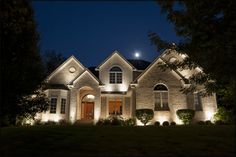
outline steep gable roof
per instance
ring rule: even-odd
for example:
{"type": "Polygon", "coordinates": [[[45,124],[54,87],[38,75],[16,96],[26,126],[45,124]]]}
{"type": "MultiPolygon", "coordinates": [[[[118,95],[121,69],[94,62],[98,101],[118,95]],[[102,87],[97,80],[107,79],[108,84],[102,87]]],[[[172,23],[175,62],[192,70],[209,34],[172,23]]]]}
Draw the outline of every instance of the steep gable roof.
{"type": "Polygon", "coordinates": [[[70,57],[65,61],[51,73],[47,78],[48,81],[50,78],[51,78],[58,72],[63,68],[69,63],[71,62],[69,61],[73,61],[72,60],[76,62],[82,69],[86,69],[85,68],[73,55],[70,57]]]}
{"type": "Polygon", "coordinates": [[[91,76],[92,76],[93,79],[99,83],[99,85],[103,85],[103,83],[92,73],[89,69],[85,68],[86,69],[73,80],[69,83],[69,85],[73,85],[75,83],[86,73],[87,73],[91,76]]]}
{"type": "MultiPolygon", "coordinates": [[[[132,84],[136,84],[139,79],[145,74],[149,71],[147,70],[149,70],[156,64],[158,60],[160,60],[166,64],[165,60],[161,57],[170,50],[168,50],[168,49],[166,50],[159,56],[145,69],[132,83],[132,84]]],[[[189,83],[187,79],[176,70],[170,69],[173,70],[181,79],[182,80],[185,82],[183,83],[187,83],[185,84],[189,83]]]]}
{"type": "Polygon", "coordinates": [[[135,59],[126,59],[138,70],[144,70],[152,63],[144,60],[137,59],[139,60],[135,59]]]}
{"type": "Polygon", "coordinates": [[[128,60],[127,62],[127,58],[126,60],[116,49],[112,54],[105,59],[99,66],[97,66],[96,70],[100,70],[98,69],[103,65],[111,58],[115,55],[117,55],[127,63],[133,70],[137,70],[128,60]]]}

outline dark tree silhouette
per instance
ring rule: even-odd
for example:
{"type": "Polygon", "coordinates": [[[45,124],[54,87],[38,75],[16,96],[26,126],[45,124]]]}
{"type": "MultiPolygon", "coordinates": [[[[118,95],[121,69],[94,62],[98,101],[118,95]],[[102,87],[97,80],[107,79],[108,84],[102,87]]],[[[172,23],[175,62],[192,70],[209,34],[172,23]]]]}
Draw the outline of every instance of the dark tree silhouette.
{"type": "MultiPolygon", "coordinates": [[[[34,93],[39,87],[42,81],[45,77],[43,73],[43,68],[39,51],[38,43],[39,39],[39,35],[36,31],[36,24],[34,18],[33,10],[29,1],[25,0],[1,0],[0,2],[1,32],[0,36],[1,40],[1,54],[0,58],[1,64],[1,72],[0,76],[1,82],[1,120],[7,117],[11,124],[15,124],[16,118],[25,110],[19,104],[24,97],[34,93]]],[[[39,106],[35,105],[36,109],[39,106]]]]}
{"type": "Polygon", "coordinates": [[[54,71],[57,67],[63,63],[66,59],[62,54],[57,52],[54,50],[46,50],[44,56],[44,62],[46,74],[48,75],[54,71]]]}
{"type": "MultiPolygon", "coordinates": [[[[168,63],[173,67],[184,68],[189,67],[194,68],[198,65],[204,69],[204,73],[200,73],[190,78],[192,82],[205,85],[207,87],[206,94],[217,92],[222,101],[232,106],[236,104],[235,86],[236,86],[235,80],[236,72],[234,67],[236,67],[236,54],[235,50],[236,44],[236,4],[236,0],[206,0],[202,1],[188,0],[180,0],[176,1],[170,0],[162,1],[164,0],[158,0],[158,3],[170,22],[174,24],[177,36],[182,37],[182,41],[174,46],[170,43],[161,39],[156,33],[150,32],[149,36],[152,42],[156,46],[158,50],[167,49],[165,48],[175,49],[180,53],[184,53],[188,55],[183,62],[168,63]]],[[[186,92],[194,90],[196,88],[190,85],[190,88],[182,90],[186,92]]]]}

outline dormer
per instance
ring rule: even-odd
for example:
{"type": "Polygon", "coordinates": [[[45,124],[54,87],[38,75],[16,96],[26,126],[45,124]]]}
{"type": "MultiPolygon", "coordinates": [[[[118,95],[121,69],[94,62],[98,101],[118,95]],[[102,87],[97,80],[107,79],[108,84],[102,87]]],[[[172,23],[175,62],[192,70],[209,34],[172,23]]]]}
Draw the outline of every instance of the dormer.
{"type": "Polygon", "coordinates": [[[118,51],[114,51],[111,55],[106,58],[96,69],[98,72],[99,70],[99,78],[104,85],[104,86],[102,89],[102,91],[109,92],[126,92],[128,89],[129,85],[132,81],[133,77],[133,71],[137,69],[124,58],[118,51]]]}

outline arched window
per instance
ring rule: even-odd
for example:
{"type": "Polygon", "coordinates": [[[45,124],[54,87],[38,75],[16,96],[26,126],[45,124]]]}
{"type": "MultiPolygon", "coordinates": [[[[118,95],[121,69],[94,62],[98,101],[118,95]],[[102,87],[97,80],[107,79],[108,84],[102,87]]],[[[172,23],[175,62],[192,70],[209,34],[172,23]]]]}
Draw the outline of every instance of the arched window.
{"type": "Polygon", "coordinates": [[[110,83],[113,84],[121,84],[122,82],[122,72],[121,68],[120,68],[116,66],[115,66],[111,68],[109,72],[110,79],[110,83]]]}
{"type": "Polygon", "coordinates": [[[168,90],[166,86],[162,84],[159,84],[155,86],[154,89],[154,100],[155,106],[154,110],[157,111],[167,111],[169,110],[168,101],[168,90]]]}

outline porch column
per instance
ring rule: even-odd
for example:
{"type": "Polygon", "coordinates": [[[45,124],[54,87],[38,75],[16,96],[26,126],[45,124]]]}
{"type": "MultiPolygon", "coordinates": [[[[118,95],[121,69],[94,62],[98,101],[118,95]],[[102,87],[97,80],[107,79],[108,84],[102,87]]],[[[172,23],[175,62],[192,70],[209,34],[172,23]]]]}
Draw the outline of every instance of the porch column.
{"type": "Polygon", "coordinates": [[[73,124],[75,122],[76,118],[76,110],[77,96],[77,89],[73,88],[72,87],[70,97],[70,102],[69,115],[69,119],[73,124]]]}

